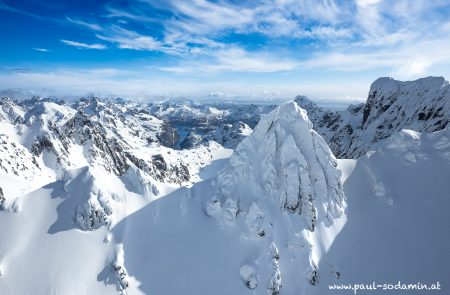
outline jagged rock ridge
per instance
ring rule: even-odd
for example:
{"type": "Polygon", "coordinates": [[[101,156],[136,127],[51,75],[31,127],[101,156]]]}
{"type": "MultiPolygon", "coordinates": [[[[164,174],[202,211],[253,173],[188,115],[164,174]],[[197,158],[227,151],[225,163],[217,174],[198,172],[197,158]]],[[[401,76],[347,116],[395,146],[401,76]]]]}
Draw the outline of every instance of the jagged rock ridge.
{"type": "Polygon", "coordinates": [[[429,77],[411,81],[403,82],[388,78],[379,78],[371,86],[366,104],[352,105],[344,111],[339,112],[324,110],[303,96],[296,97],[296,102],[302,107],[306,109],[310,118],[314,124],[314,128],[323,136],[336,156],[340,158],[358,158],[369,150],[376,148],[377,144],[402,129],[410,129],[420,132],[431,132],[443,129],[447,126],[450,119],[450,87],[448,81],[441,77],[429,77]]]}

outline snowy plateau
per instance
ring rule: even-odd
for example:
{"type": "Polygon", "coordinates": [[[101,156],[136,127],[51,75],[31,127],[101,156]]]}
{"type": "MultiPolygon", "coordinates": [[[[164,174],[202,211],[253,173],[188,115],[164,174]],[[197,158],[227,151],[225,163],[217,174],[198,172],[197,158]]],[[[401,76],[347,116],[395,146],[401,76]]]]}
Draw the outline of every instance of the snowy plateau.
{"type": "Polygon", "coordinates": [[[135,294],[182,295],[277,294],[355,294],[357,290],[331,290],[330,286],[369,284],[440,284],[440,290],[359,290],[356,294],[450,294],[450,85],[443,77],[428,77],[414,81],[403,82],[380,77],[371,86],[366,103],[351,106],[342,111],[324,109],[303,95],[279,105],[216,102],[172,101],[141,103],[126,100],[89,97],[65,101],[55,97],[36,97],[18,100],[6,97],[0,98],[0,294],[135,294]]]}

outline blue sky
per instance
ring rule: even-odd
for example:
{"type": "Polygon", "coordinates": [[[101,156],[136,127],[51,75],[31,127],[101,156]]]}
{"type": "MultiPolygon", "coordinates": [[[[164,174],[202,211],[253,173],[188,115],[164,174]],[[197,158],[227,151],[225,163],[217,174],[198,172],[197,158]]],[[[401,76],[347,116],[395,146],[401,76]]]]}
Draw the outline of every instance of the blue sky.
{"type": "Polygon", "coordinates": [[[450,77],[450,1],[402,0],[259,0],[244,1],[168,0],[86,1],[0,0],[0,89],[22,88],[26,90],[45,91],[58,95],[95,93],[101,95],[116,95],[146,99],[157,97],[174,97],[232,99],[288,99],[298,94],[305,94],[313,98],[348,102],[365,100],[371,82],[379,76],[391,76],[398,79],[409,80],[428,75],[450,77]]]}

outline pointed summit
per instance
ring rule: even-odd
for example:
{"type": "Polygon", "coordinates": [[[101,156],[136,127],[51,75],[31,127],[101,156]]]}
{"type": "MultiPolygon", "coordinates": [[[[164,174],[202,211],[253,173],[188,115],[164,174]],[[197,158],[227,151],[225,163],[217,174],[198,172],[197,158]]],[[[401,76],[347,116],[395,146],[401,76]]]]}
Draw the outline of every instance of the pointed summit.
{"type": "Polygon", "coordinates": [[[323,139],[314,131],[305,111],[292,101],[280,106],[270,113],[263,117],[251,135],[239,144],[226,166],[218,174],[218,190],[205,209],[214,216],[214,208],[232,206],[239,203],[239,210],[245,210],[251,207],[253,202],[264,203],[268,201],[276,205],[285,213],[301,215],[307,229],[314,231],[316,222],[325,218],[328,223],[332,223],[333,219],[340,216],[345,205],[340,177],[340,172],[336,167],[336,160],[323,139]]]}

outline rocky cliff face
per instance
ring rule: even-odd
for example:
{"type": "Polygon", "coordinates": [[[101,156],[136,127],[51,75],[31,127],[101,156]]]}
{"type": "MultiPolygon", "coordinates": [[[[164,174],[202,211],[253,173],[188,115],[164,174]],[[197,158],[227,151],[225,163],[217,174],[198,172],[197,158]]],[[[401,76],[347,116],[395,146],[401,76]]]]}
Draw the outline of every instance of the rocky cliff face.
{"type": "MultiPolygon", "coordinates": [[[[54,170],[61,176],[65,170],[80,166],[80,162],[93,166],[99,166],[119,176],[125,175],[130,165],[148,166],[153,168],[145,171],[161,181],[178,183],[189,181],[190,177],[186,163],[169,159],[161,159],[157,155],[143,158],[134,152],[140,148],[164,146],[173,147],[177,139],[176,130],[165,122],[154,117],[144,111],[140,111],[131,105],[104,102],[94,97],[81,99],[70,104],[57,100],[35,98],[20,102],[16,102],[7,98],[2,98],[0,117],[11,135],[19,139],[16,150],[17,156],[31,158],[28,162],[39,168],[35,158],[42,158],[45,165],[54,170]],[[179,170],[183,173],[171,173],[179,170]]],[[[17,167],[13,167],[6,162],[0,162],[0,166],[8,173],[19,175],[19,170],[28,170],[34,166],[19,168],[23,161],[14,161],[17,167]]],[[[6,133],[3,137],[3,147],[6,151],[6,133]]]]}
{"type": "Polygon", "coordinates": [[[187,149],[195,147],[199,145],[205,145],[210,141],[214,141],[218,143],[224,147],[232,149],[236,147],[242,140],[251,134],[253,130],[246,124],[240,121],[230,124],[222,124],[218,126],[211,126],[207,128],[209,130],[203,129],[204,134],[199,134],[199,130],[194,128],[189,132],[180,144],[180,148],[187,149]]]}
{"type": "Polygon", "coordinates": [[[337,112],[324,110],[304,97],[297,97],[296,102],[302,107],[306,109],[316,129],[325,139],[336,156],[340,158],[358,158],[369,150],[376,148],[377,144],[402,129],[410,129],[421,132],[431,132],[443,129],[447,126],[450,119],[450,87],[447,81],[441,77],[428,77],[412,81],[403,82],[388,78],[379,78],[371,86],[366,103],[349,107],[346,111],[337,112]]]}
{"type": "Polygon", "coordinates": [[[348,154],[348,151],[356,134],[360,128],[362,117],[362,110],[365,104],[351,105],[344,111],[334,111],[325,109],[319,106],[304,96],[297,96],[295,102],[302,108],[306,110],[311,121],[313,122],[314,128],[325,140],[328,144],[334,155],[339,158],[346,158],[348,154]]]}

